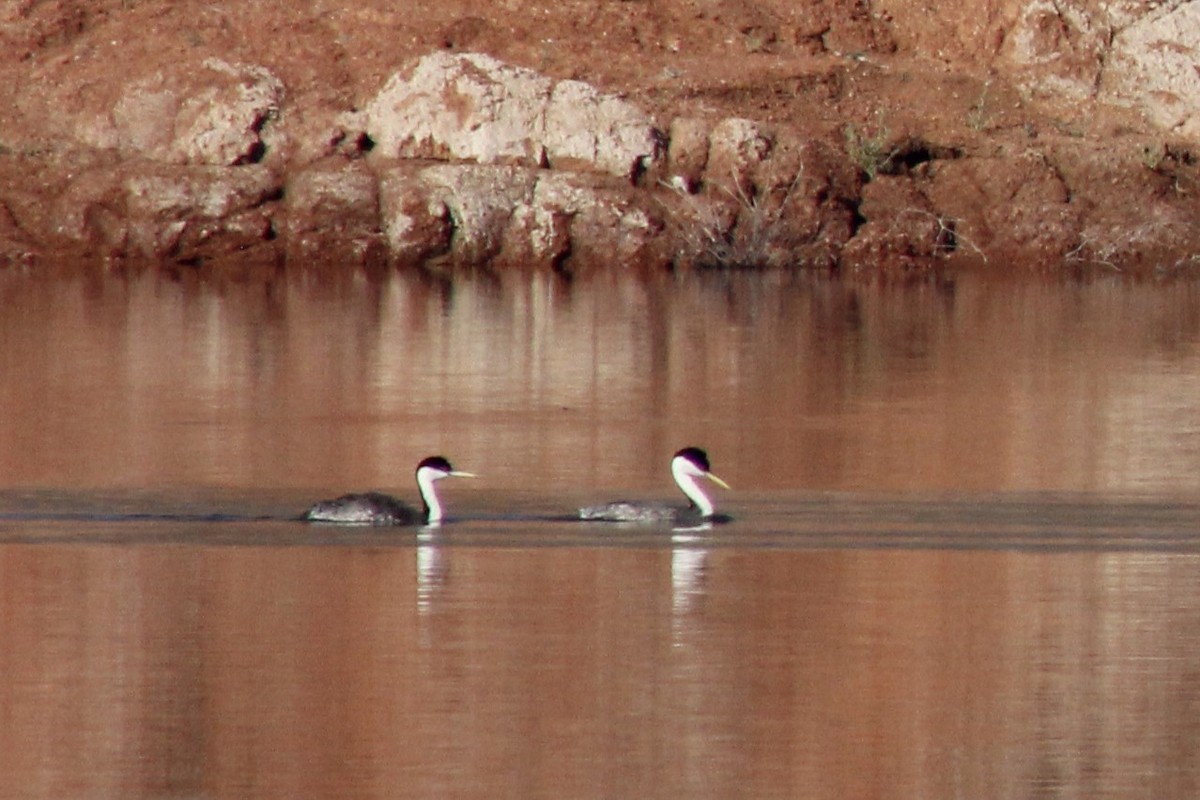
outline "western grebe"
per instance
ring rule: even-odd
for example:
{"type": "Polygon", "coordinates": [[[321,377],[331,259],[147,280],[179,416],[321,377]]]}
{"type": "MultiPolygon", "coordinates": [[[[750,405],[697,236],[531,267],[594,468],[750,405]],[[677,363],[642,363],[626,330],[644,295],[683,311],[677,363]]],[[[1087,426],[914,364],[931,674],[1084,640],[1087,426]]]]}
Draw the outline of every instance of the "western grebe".
{"type": "Polygon", "coordinates": [[[442,521],[444,513],[435,488],[435,482],[448,477],[476,477],[472,473],[455,470],[447,459],[441,456],[432,456],[419,461],[415,472],[416,480],[424,508],[419,510],[388,495],[376,492],[347,494],[332,500],[318,502],[308,509],[303,519],[314,522],[369,525],[413,525],[434,524],[442,521]]]}
{"type": "Polygon", "coordinates": [[[581,508],[579,512],[579,519],[586,520],[624,522],[677,522],[725,521],[725,518],[716,516],[714,504],[699,486],[698,479],[705,478],[726,489],[730,488],[726,482],[712,473],[706,451],[696,447],[686,447],[675,453],[671,461],[671,472],[678,486],[692,503],[686,508],[664,504],[621,501],[581,508]]]}

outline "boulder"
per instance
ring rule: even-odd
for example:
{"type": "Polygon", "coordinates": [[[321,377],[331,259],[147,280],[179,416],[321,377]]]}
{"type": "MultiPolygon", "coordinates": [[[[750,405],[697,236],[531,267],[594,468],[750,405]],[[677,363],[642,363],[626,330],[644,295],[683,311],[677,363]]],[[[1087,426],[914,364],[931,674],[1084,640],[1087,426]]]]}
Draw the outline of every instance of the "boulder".
{"type": "Polygon", "coordinates": [[[709,142],[709,128],[706,122],[698,118],[678,117],[670,121],[667,153],[667,170],[670,176],[669,181],[674,188],[691,193],[697,189],[702,181],[708,160],[709,142]]]}
{"type": "Polygon", "coordinates": [[[578,81],[555,81],[531,70],[509,65],[485,54],[438,52],[421,58],[411,69],[395,74],[365,108],[363,125],[379,153],[386,157],[421,158],[530,166],[567,166],[634,178],[660,158],[661,137],[645,114],[627,102],[578,81]]]}
{"type": "Polygon", "coordinates": [[[653,252],[663,225],[636,202],[639,191],[613,178],[596,174],[539,170],[515,166],[447,164],[419,167],[401,164],[387,171],[381,179],[380,199],[384,234],[393,259],[400,263],[416,263],[436,258],[458,265],[499,263],[530,267],[561,267],[568,258],[590,263],[620,264],[653,252]]]}
{"type": "Polygon", "coordinates": [[[557,169],[577,169],[599,171],[614,175],[635,178],[660,159],[663,138],[640,109],[615,96],[604,94],[589,84],[573,80],[563,80],[554,86],[546,111],[543,139],[545,143],[548,166],[557,169]]]}
{"type": "Polygon", "coordinates": [[[462,164],[441,164],[416,169],[403,165],[386,172],[381,182],[382,226],[394,259],[402,263],[422,261],[439,255],[456,264],[479,265],[494,259],[502,250],[506,231],[516,208],[529,205],[535,180],[534,170],[517,166],[462,164]]]}
{"type": "Polygon", "coordinates": [[[281,193],[279,181],[272,171],[258,165],[235,169],[207,166],[183,168],[143,161],[89,171],[77,177],[57,201],[58,236],[107,255],[194,260],[253,247],[271,239],[274,235],[271,204],[281,193]]]}
{"type": "Polygon", "coordinates": [[[706,182],[722,186],[737,194],[751,196],[755,190],[755,176],[760,165],[768,158],[773,146],[773,138],[758,122],[741,118],[729,118],[716,123],[709,135],[709,148],[707,158],[706,182]]]}
{"type": "Polygon", "coordinates": [[[389,170],[381,175],[379,185],[380,224],[391,260],[401,265],[419,265],[449,252],[453,233],[453,224],[449,208],[441,199],[433,196],[418,169],[410,165],[402,165],[389,170]]]}
{"type": "Polygon", "coordinates": [[[421,177],[435,206],[441,203],[449,212],[453,226],[451,256],[454,261],[467,264],[483,264],[497,257],[502,250],[506,233],[515,210],[531,204],[537,171],[517,166],[486,166],[467,164],[433,165],[421,171],[421,177]]]}
{"type": "Polygon", "coordinates": [[[1188,2],[1163,14],[1148,14],[1118,31],[1112,41],[1112,51],[1107,61],[1105,89],[1111,99],[1138,105],[1157,125],[1192,139],[1200,138],[1200,78],[1196,66],[1200,59],[1200,6],[1188,2]]]}
{"type": "Polygon", "coordinates": [[[312,263],[326,260],[331,256],[339,261],[352,257],[361,262],[381,258],[383,247],[379,226],[380,214],[377,178],[358,160],[329,159],[310,166],[292,177],[287,184],[284,197],[285,217],[283,232],[288,260],[312,263]]]}
{"type": "Polygon", "coordinates": [[[87,145],[119,151],[120,155],[179,164],[232,166],[260,161],[267,149],[263,128],[273,118],[284,98],[283,84],[265,68],[252,65],[234,65],[217,58],[208,58],[192,69],[162,70],[127,83],[109,114],[78,119],[74,134],[87,145]]]}
{"type": "Polygon", "coordinates": [[[637,191],[603,176],[565,172],[541,172],[535,187],[530,207],[514,215],[514,230],[521,231],[521,236],[509,235],[513,253],[520,253],[527,243],[529,250],[527,261],[536,266],[569,266],[574,270],[597,268],[624,269],[633,264],[649,264],[665,261],[665,257],[656,250],[663,244],[660,236],[664,228],[663,221],[643,207],[644,197],[637,191]],[[520,222],[530,219],[533,223],[523,230],[520,222]]]}

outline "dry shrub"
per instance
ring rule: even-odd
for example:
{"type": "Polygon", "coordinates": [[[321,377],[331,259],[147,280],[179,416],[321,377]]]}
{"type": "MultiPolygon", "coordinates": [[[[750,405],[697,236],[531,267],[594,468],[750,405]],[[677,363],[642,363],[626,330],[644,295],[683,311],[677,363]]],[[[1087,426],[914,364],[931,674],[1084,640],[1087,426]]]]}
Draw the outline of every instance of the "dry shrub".
{"type": "Polygon", "coordinates": [[[748,186],[739,176],[734,175],[729,186],[718,186],[708,194],[691,194],[681,182],[663,184],[676,194],[680,211],[669,214],[691,261],[700,268],[751,269],[775,268],[796,265],[796,252],[808,239],[790,214],[802,173],[798,173],[790,183],[775,190],[760,191],[748,186]]]}

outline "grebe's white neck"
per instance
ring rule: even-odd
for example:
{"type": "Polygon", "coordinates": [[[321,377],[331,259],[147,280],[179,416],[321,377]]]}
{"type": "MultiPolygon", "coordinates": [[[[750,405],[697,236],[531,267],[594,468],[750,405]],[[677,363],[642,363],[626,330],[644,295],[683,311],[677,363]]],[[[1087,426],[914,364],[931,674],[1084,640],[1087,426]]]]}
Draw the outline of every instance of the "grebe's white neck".
{"type": "Polygon", "coordinates": [[[696,507],[703,518],[711,517],[715,511],[714,505],[698,484],[697,478],[706,476],[691,461],[682,457],[674,457],[671,466],[673,476],[680,489],[696,507]]]}
{"type": "Polygon", "coordinates": [[[445,472],[428,467],[422,467],[416,471],[416,478],[420,494],[426,510],[426,523],[432,524],[442,522],[444,512],[435,488],[436,481],[446,476],[445,472]]]}

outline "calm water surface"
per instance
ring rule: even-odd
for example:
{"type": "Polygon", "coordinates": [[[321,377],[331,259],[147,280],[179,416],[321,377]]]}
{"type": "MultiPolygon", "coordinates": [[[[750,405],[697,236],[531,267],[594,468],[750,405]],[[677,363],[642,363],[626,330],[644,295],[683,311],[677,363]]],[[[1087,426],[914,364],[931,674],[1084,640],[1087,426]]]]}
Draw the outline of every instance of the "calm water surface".
{"type": "Polygon", "coordinates": [[[1200,786],[1200,283],[995,281],[969,276],[905,286],[858,286],[783,274],[565,280],[546,275],[287,277],[200,281],[195,274],[52,276],[2,271],[0,288],[0,796],[37,798],[432,797],[1191,798],[1200,786]],[[553,521],[578,505],[618,497],[674,499],[665,462],[683,444],[702,444],[733,489],[716,497],[735,522],[707,529],[621,528],[553,521]],[[307,526],[292,519],[314,498],[371,487],[411,497],[414,462],[437,451],[482,478],[442,484],[453,521],[437,529],[404,532],[307,526]]]}

